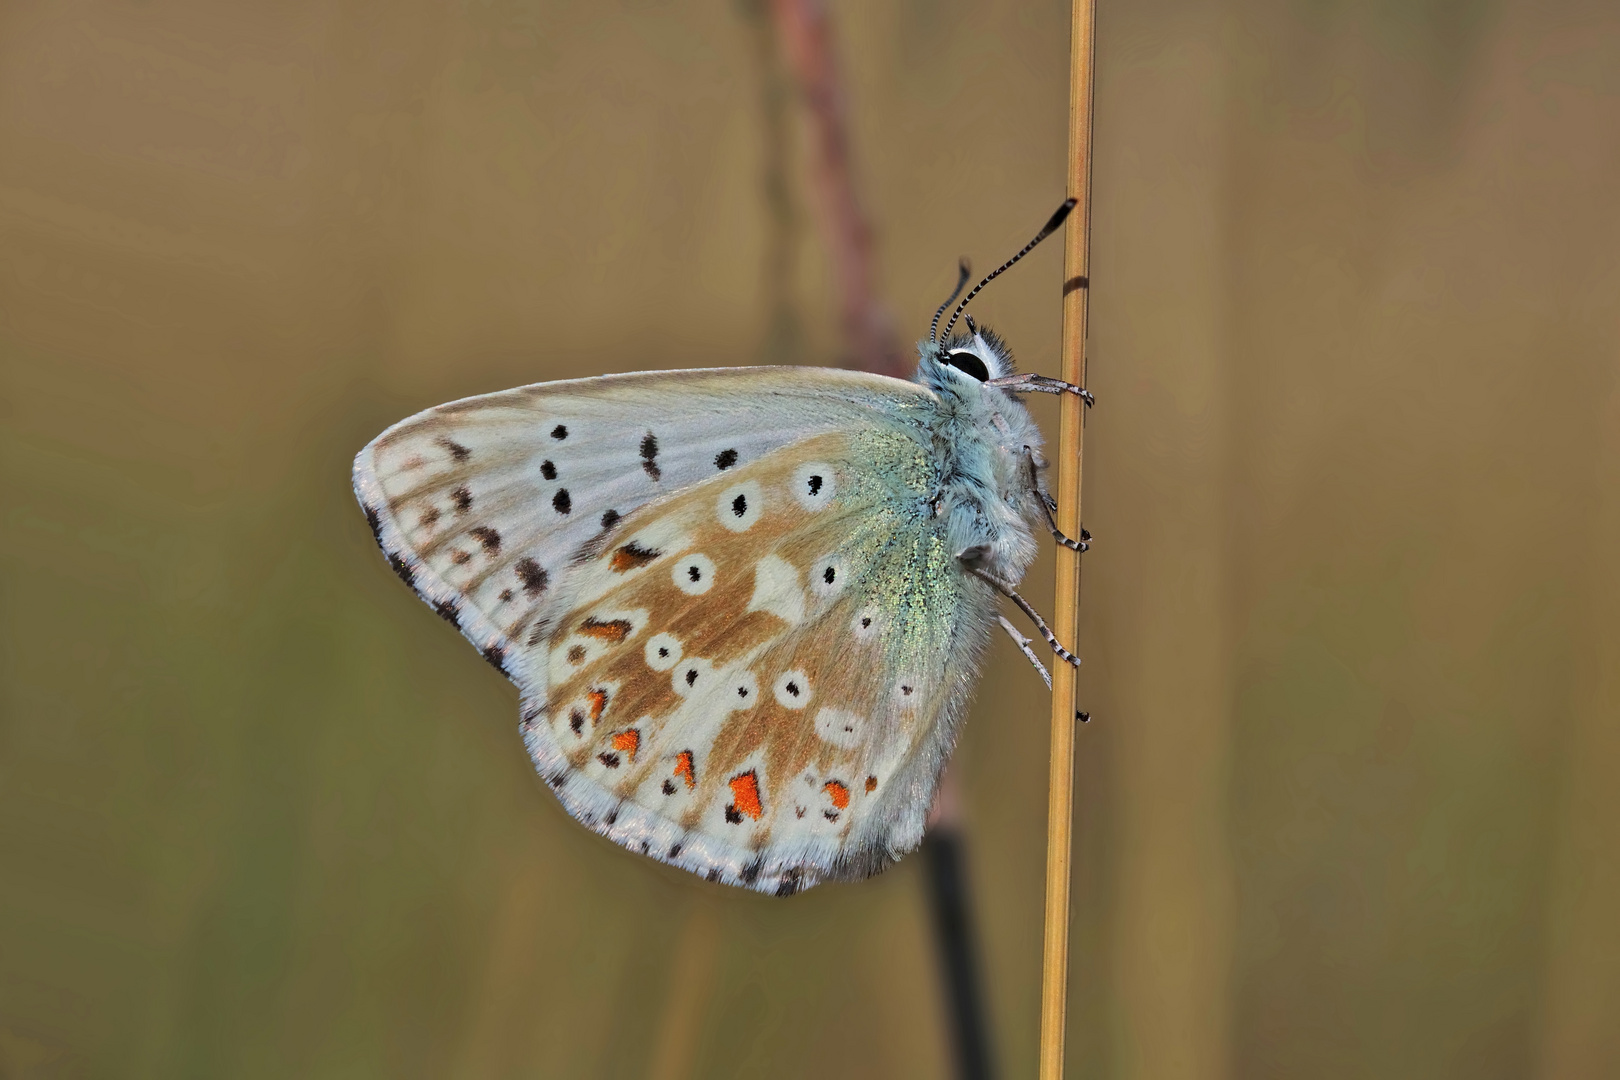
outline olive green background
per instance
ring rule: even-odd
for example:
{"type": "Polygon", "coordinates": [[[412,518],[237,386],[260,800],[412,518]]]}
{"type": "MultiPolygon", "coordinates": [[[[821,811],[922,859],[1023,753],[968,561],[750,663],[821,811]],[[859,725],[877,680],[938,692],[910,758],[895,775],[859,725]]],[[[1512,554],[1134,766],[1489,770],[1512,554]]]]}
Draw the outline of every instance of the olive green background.
{"type": "MultiPolygon", "coordinates": [[[[714,887],[621,851],[571,822],[532,774],[515,732],[515,692],[387,571],[347,490],[351,455],[382,427],[424,406],[521,383],[635,368],[839,360],[839,342],[796,106],[782,107],[761,11],[745,2],[202,3],[11,0],[0,6],[0,664],[0,1077],[932,1077],[948,1073],[942,997],[917,859],[871,881],[779,901],[714,887]],[[786,202],[767,197],[772,169],[791,179],[786,202]]],[[[1606,1],[1103,2],[1099,25],[1086,523],[1099,540],[1085,560],[1077,817],[1069,1060],[1075,1078],[1620,1076],[1620,302],[1620,11],[1606,1]]],[[[1063,196],[1069,39],[1065,3],[834,3],[860,191],[877,227],[882,293],[906,337],[922,333],[963,252],[985,267],[1014,249],[1063,196]]],[[[1047,769],[1044,695],[1016,652],[996,646],[958,754],[986,990],[1003,1075],[1034,1073],[1047,769]]],[[[1055,374],[1061,252],[1051,244],[975,302],[1030,368],[1055,374]]],[[[1026,590],[1051,609],[1049,558],[1026,590]]]]}

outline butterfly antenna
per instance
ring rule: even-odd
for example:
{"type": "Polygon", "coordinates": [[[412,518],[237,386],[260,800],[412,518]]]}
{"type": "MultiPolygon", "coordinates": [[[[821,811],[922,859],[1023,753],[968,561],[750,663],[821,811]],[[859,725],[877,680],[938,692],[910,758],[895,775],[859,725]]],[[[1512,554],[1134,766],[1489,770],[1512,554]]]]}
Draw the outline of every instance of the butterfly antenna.
{"type": "Polygon", "coordinates": [[[966,257],[961,257],[959,261],[959,276],[955,288],[946,301],[941,304],[932,321],[930,328],[930,341],[937,341],[936,331],[940,320],[944,312],[957,298],[961,293],[970,275],[970,263],[966,257]]]}
{"type": "Polygon", "coordinates": [[[1015,264],[1041,242],[1060,227],[1076,204],[1076,199],[1068,198],[1058,209],[1033,239],[1008,260],[981,280],[961,301],[953,313],[943,332],[943,336],[948,338],[951,330],[958,318],[971,300],[991,281],[1015,264]]]}

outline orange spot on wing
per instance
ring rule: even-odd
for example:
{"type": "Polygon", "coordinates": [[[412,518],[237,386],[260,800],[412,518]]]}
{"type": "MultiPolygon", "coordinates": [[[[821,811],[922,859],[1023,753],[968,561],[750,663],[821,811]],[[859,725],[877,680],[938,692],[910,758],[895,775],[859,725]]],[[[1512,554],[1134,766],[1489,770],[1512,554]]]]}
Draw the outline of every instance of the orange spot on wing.
{"type": "Polygon", "coordinates": [[[589,704],[589,718],[594,722],[599,720],[607,704],[608,696],[605,690],[599,689],[594,689],[587,693],[586,698],[589,704]]]}
{"type": "Polygon", "coordinates": [[[632,625],[629,621],[621,619],[608,621],[600,621],[594,618],[587,618],[580,626],[579,633],[585,636],[612,642],[622,642],[632,629],[632,625]]]}
{"type": "Polygon", "coordinates": [[[733,793],[735,809],[756,821],[762,816],[762,810],[757,779],[753,770],[730,779],[729,785],[733,793]]]}
{"type": "Polygon", "coordinates": [[[616,549],[610,561],[611,569],[618,574],[645,565],[661,556],[661,552],[640,547],[632,541],[616,549]]]}
{"type": "Polygon", "coordinates": [[[639,730],[631,729],[615,734],[612,739],[612,745],[615,750],[625,752],[633,759],[639,747],[640,739],[639,730]]]}
{"type": "Polygon", "coordinates": [[[824,785],[823,790],[829,797],[833,805],[840,810],[847,808],[850,801],[850,792],[845,785],[837,781],[829,781],[824,785]]]}
{"type": "Polygon", "coordinates": [[[677,777],[683,778],[688,788],[695,787],[695,778],[692,752],[688,750],[678,753],[673,775],[677,777]]]}

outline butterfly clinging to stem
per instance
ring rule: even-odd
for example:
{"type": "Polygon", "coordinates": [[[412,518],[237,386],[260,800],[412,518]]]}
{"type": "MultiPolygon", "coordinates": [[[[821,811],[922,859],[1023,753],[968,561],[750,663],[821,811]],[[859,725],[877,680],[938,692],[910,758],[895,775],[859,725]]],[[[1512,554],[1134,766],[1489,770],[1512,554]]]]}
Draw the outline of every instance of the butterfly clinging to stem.
{"type": "Polygon", "coordinates": [[[1060,227],[1075,202],[1069,199],[1023,249],[981,281],[937,328],[968,279],[965,261],[955,289],[935,315],[912,381],[835,369],[774,367],[646,372],[538,384],[432,407],[385,430],[356,456],[353,488],[393,570],[521,689],[521,732],[536,768],[574,818],[619,844],[720,882],[786,896],[825,880],[866,878],[919,845],[928,808],[970,698],[980,656],[998,621],[1046,677],[1027,640],[997,610],[1004,596],[1028,614],[1060,660],[1078,664],[1016,589],[1045,532],[1076,551],[1086,544],[1058,531],[1044,486],[1040,434],[1018,393],[1090,394],[1075,385],[1016,371],[1003,340],[966,315],[966,333],[951,333],[976,293],[1060,227]]]}

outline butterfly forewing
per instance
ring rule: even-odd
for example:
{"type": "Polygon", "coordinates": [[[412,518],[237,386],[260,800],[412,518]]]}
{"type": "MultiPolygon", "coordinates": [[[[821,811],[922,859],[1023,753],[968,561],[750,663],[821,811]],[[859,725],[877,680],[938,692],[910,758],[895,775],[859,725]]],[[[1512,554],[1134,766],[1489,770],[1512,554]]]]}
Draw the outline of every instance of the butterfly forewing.
{"type": "Polygon", "coordinates": [[[391,427],[359,453],[354,465],[354,489],[395,572],[525,688],[544,693],[543,673],[511,671],[515,647],[540,636],[559,602],[559,589],[573,562],[638,507],[691,484],[745,465],[772,449],[817,433],[867,422],[880,412],[903,414],[927,393],[901,381],[841,371],[767,368],[647,373],[544,384],[468,399],[428,410],[391,427]]]}

